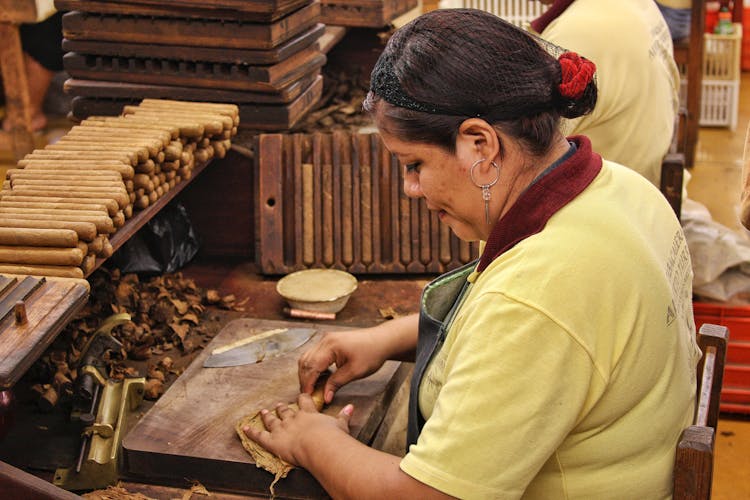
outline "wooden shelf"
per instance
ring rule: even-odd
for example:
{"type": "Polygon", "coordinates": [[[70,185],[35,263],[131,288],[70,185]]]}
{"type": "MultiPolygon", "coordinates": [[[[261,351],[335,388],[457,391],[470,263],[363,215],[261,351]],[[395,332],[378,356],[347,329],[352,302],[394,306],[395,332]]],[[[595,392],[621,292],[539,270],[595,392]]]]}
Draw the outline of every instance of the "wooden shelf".
{"type": "MultiPolygon", "coordinates": [[[[161,197],[153,204],[144,209],[137,212],[132,217],[109,238],[109,240],[115,252],[123,245],[140,229],[148,222],[163,208],[173,199],[206,168],[211,164],[211,159],[208,162],[198,165],[193,169],[191,177],[176,184],[175,187],[161,197]]],[[[107,259],[98,257],[92,270],[86,274],[87,278],[103,264],[107,259]]]]}

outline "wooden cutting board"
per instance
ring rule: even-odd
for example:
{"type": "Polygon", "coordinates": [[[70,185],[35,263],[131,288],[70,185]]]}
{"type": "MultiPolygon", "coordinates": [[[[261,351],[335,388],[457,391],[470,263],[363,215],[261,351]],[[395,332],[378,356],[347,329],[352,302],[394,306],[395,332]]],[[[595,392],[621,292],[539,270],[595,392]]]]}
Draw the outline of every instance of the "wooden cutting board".
{"type": "MultiPolygon", "coordinates": [[[[293,402],[298,395],[297,360],[302,352],[321,339],[318,333],[304,346],[276,358],[259,363],[227,368],[203,368],[203,362],[213,349],[246,337],[251,334],[276,328],[312,326],[327,331],[345,328],[304,322],[277,321],[246,318],[230,322],[214,339],[126,436],[122,444],[126,478],[185,485],[185,478],[200,481],[205,487],[267,496],[273,476],[265,470],[256,467],[235,433],[234,426],[238,420],[263,408],[271,408],[278,402],[293,402]]],[[[369,442],[381,421],[395,392],[409,372],[401,363],[387,362],[381,370],[367,378],[350,384],[341,389],[324,413],[335,416],[347,403],[354,403],[355,411],[350,422],[350,433],[362,442],[369,442]]],[[[325,498],[325,492],[309,473],[301,469],[295,469],[274,488],[279,497],[306,498],[325,498]]]]}

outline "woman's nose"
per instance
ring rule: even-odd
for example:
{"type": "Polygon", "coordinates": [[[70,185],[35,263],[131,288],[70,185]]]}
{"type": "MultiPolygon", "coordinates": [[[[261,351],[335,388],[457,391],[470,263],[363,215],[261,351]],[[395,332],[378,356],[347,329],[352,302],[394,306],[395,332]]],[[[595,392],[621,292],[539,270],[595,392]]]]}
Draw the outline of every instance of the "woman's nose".
{"type": "Polygon", "coordinates": [[[418,175],[415,173],[406,173],[404,179],[404,185],[403,189],[406,196],[413,198],[418,198],[422,196],[422,193],[419,181],[418,175]]]}

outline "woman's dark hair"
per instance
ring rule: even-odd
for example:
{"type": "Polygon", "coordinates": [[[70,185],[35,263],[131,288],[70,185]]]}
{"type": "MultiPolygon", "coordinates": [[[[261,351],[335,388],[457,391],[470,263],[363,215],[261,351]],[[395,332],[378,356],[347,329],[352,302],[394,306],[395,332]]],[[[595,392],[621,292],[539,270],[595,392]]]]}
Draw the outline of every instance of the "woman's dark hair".
{"type": "Polygon", "coordinates": [[[561,71],[555,52],[562,53],[562,49],[537,38],[490,13],[473,9],[439,9],[420,16],[394,33],[379,58],[372,73],[370,90],[363,107],[373,115],[380,128],[404,140],[435,144],[453,153],[459,125],[468,117],[480,117],[501,131],[519,140],[530,154],[541,155],[548,150],[558,130],[560,117],[573,118],[589,113],[596,103],[597,89],[593,77],[579,98],[573,99],[560,95],[561,71]]]}

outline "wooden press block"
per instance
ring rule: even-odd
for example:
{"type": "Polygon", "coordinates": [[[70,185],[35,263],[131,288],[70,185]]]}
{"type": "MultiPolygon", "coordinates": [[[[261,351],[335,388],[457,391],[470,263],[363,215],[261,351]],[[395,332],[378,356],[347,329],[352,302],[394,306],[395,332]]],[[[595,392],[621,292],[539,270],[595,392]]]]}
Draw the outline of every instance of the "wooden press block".
{"type": "Polygon", "coordinates": [[[286,104],[293,101],[312,85],[319,76],[319,69],[280,89],[277,93],[253,92],[218,89],[209,89],[178,86],[130,83],[80,79],[72,78],[65,81],[64,88],[66,94],[76,97],[84,97],[96,99],[121,99],[134,102],[142,98],[165,99],[173,99],[190,101],[244,104],[250,103],[267,104],[286,104]]]}
{"type": "Polygon", "coordinates": [[[44,352],[60,332],[85,304],[89,293],[89,283],[84,280],[46,277],[41,281],[38,277],[5,275],[0,275],[0,304],[13,295],[15,291],[32,281],[37,281],[36,287],[27,294],[24,302],[27,320],[24,324],[18,324],[12,311],[0,321],[0,389],[10,389],[28,369],[44,352]]]}
{"type": "MultiPolygon", "coordinates": [[[[184,477],[199,481],[208,488],[225,489],[251,494],[268,495],[273,475],[257,467],[242,446],[233,426],[241,419],[263,408],[270,408],[278,402],[294,402],[299,392],[297,360],[301,352],[321,340],[317,335],[299,349],[259,363],[225,368],[203,368],[203,362],[213,349],[244,338],[256,331],[302,326],[328,331],[345,329],[341,326],[244,318],[228,324],[211,342],[125,437],[122,443],[126,476],[164,483],[184,484],[184,477]]],[[[349,402],[357,408],[350,421],[350,434],[366,444],[373,437],[397,388],[403,383],[409,372],[405,364],[389,361],[374,375],[347,385],[338,391],[332,403],[323,412],[334,416],[349,402]]],[[[275,485],[276,494],[283,498],[317,498],[325,496],[322,488],[309,473],[301,469],[295,469],[275,485]]]]}
{"type": "Polygon", "coordinates": [[[62,47],[65,52],[76,52],[80,54],[132,58],[164,59],[226,63],[231,64],[266,65],[280,63],[298,52],[309,47],[321,37],[325,30],[325,25],[318,23],[309,29],[273,48],[265,50],[238,49],[209,47],[194,47],[183,45],[159,45],[88,40],[62,40],[62,47]]]}
{"type": "Polygon", "coordinates": [[[382,28],[389,25],[394,19],[419,5],[418,0],[321,0],[321,22],[330,25],[342,26],[382,28]]]}
{"type": "MultiPolygon", "coordinates": [[[[239,104],[240,120],[240,127],[246,129],[264,130],[275,131],[288,129],[298,122],[320,99],[322,94],[322,77],[318,74],[308,87],[300,90],[299,94],[290,103],[245,103],[238,101],[225,101],[226,94],[221,93],[213,94],[213,90],[205,89],[201,91],[202,99],[208,102],[233,102],[239,104]]],[[[121,114],[125,105],[137,105],[145,95],[138,97],[111,98],[103,97],[74,97],[71,102],[71,112],[76,119],[82,120],[92,116],[117,116],[121,114]]],[[[178,99],[178,92],[160,96],[154,95],[155,99],[159,97],[178,99]]]]}
{"type": "Polygon", "coordinates": [[[192,46],[237,49],[270,49],[285,42],[316,25],[320,19],[320,3],[313,2],[274,22],[266,23],[204,19],[172,18],[155,18],[132,16],[86,13],[78,11],[69,12],[63,15],[63,37],[72,40],[94,40],[116,42],[171,45],[188,45],[192,46]]]}
{"type": "Polygon", "coordinates": [[[231,5],[217,2],[200,2],[160,0],[153,1],[105,0],[56,0],[56,7],[62,11],[78,11],[107,14],[172,17],[204,19],[223,19],[262,22],[274,21],[310,3],[314,0],[254,1],[248,1],[231,5]]]}
{"type": "Polygon", "coordinates": [[[15,24],[26,23],[32,23],[37,21],[37,9],[35,0],[0,0],[0,22],[17,23],[15,24]]]}
{"type": "Polygon", "coordinates": [[[282,274],[306,268],[321,267],[341,269],[354,273],[436,273],[455,268],[478,257],[478,245],[460,241],[426,206],[425,201],[408,198],[403,192],[403,170],[395,157],[388,152],[378,134],[360,134],[342,131],[325,134],[260,134],[256,140],[256,170],[258,178],[257,212],[258,216],[256,259],[265,274],[282,274]]]}
{"type": "Polygon", "coordinates": [[[310,47],[277,64],[268,66],[251,66],[238,64],[180,61],[164,59],[121,58],[109,56],[87,56],[71,52],[64,55],[63,61],[66,72],[73,78],[144,84],[188,86],[212,89],[221,89],[254,92],[277,92],[303,76],[323,67],[327,57],[315,48],[310,47]]]}

